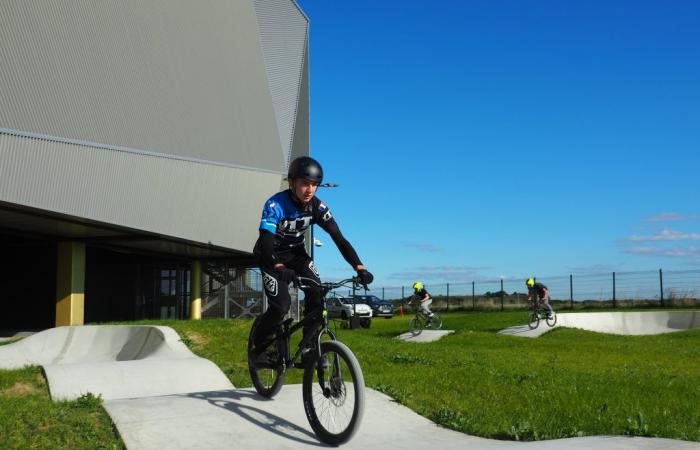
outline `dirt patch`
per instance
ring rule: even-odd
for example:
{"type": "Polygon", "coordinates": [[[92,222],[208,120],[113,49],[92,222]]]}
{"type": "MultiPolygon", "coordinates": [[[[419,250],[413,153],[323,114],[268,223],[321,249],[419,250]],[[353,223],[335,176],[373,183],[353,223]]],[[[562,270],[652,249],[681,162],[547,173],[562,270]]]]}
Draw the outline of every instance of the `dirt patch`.
{"type": "Polygon", "coordinates": [[[209,341],[209,340],[200,334],[196,332],[192,331],[188,331],[184,334],[186,334],[187,339],[191,342],[193,346],[198,347],[203,347],[207,345],[209,341]]]}
{"type": "Polygon", "coordinates": [[[7,397],[20,397],[30,395],[38,392],[38,389],[34,386],[28,383],[20,382],[16,382],[13,386],[2,391],[0,391],[0,394],[7,397]]]}

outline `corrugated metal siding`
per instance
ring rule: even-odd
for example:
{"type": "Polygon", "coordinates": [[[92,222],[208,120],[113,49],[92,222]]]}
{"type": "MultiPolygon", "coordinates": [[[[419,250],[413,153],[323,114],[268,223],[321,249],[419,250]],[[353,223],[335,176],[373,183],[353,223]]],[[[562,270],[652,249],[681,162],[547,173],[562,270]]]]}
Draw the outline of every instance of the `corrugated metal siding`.
{"type": "Polygon", "coordinates": [[[305,48],[304,63],[302,70],[302,78],[297,105],[297,109],[295,121],[292,145],[291,159],[304,155],[309,155],[310,149],[310,139],[309,118],[310,114],[309,107],[309,99],[308,46],[305,48]]]}
{"type": "Polygon", "coordinates": [[[271,193],[276,192],[282,177],[277,174],[143,155],[5,134],[0,132],[0,200],[13,203],[179,238],[250,252],[257,237],[261,206],[271,193]]]}
{"type": "MultiPolygon", "coordinates": [[[[294,37],[288,47],[276,51],[291,55],[272,66],[285,67],[295,61],[297,73],[273,69],[275,106],[271,98],[258,31],[257,17],[251,0],[210,0],[204,3],[185,0],[126,0],[115,2],[84,0],[51,1],[1,0],[0,10],[0,128],[135,150],[282,172],[286,167],[279,140],[278,121],[288,122],[286,108],[281,120],[278,105],[289,104],[287,84],[298,84],[300,56],[306,30],[298,11],[281,37],[294,37]]],[[[271,0],[264,9],[287,18],[289,11],[274,11],[284,5],[271,0]]],[[[85,166],[86,170],[100,170],[85,166]]]]}
{"type": "MultiPolygon", "coordinates": [[[[253,0],[256,13],[269,86],[277,122],[284,159],[288,165],[292,152],[298,102],[307,102],[307,115],[308,113],[308,91],[305,97],[301,96],[303,72],[306,67],[305,61],[308,33],[308,20],[293,0],[253,0]]],[[[300,130],[306,138],[306,151],[308,151],[308,130],[300,130]]]]}

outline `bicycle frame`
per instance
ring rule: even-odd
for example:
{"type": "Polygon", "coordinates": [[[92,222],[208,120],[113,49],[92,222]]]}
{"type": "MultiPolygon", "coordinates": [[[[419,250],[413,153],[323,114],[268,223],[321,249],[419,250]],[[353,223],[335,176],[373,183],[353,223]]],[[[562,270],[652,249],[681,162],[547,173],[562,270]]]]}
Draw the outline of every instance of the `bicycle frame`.
{"type": "Polygon", "coordinates": [[[538,299],[534,300],[533,299],[532,308],[533,312],[538,315],[539,319],[545,319],[547,316],[548,310],[542,307],[542,302],[538,299]]]}
{"type": "Polygon", "coordinates": [[[321,339],[324,334],[329,336],[331,340],[337,340],[337,336],[328,328],[328,313],[326,307],[326,296],[329,291],[338,287],[347,285],[347,283],[359,283],[355,277],[335,283],[318,283],[313,279],[302,277],[296,277],[293,284],[302,289],[310,286],[302,284],[302,281],[312,282],[320,286],[322,290],[322,307],[295,324],[291,325],[294,319],[290,318],[280,324],[274,336],[270,339],[263,342],[262,346],[266,348],[276,342],[283,340],[285,345],[283,359],[282,363],[284,372],[289,367],[294,365],[299,357],[305,349],[315,348],[317,358],[321,358],[321,339]],[[301,340],[293,357],[289,358],[291,351],[290,338],[294,333],[308,325],[312,325],[319,330],[306,336],[301,340]],[[312,344],[311,340],[315,338],[316,342],[312,344]]]}

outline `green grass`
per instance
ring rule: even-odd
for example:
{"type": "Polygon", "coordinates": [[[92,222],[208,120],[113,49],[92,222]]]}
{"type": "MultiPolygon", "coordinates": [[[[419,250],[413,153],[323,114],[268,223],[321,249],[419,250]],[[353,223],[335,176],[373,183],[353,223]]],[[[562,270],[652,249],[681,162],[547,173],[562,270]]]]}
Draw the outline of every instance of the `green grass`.
{"type": "Polygon", "coordinates": [[[4,449],[121,449],[125,447],[114,431],[109,417],[101,406],[101,400],[89,394],[82,397],[75,401],[54,402],[50,400],[46,383],[40,367],[28,367],[20,370],[0,370],[0,448],[4,449]]]}
{"type": "MultiPolygon", "coordinates": [[[[616,336],[570,329],[557,329],[537,339],[497,335],[499,329],[525,323],[526,312],[463,313],[444,313],[444,328],[456,330],[454,334],[433,343],[410,343],[397,341],[394,337],[407,329],[409,316],[389,320],[375,319],[370,329],[349,330],[337,328],[338,337],[352,348],[361,362],[367,385],[387,394],[401,403],[443,426],[474,435],[510,440],[533,440],[596,435],[638,435],[700,441],[700,333],[700,329],[655,336],[616,336]]],[[[121,445],[99,406],[90,409],[73,403],[51,404],[44,386],[39,389],[43,394],[9,398],[1,392],[19,380],[41,380],[38,368],[21,371],[0,371],[0,448],[112,448],[121,445]],[[61,430],[49,438],[39,438],[46,427],[51,432],[61,430]],[[69,412],[77,415],[72,419],[60,419],[69,412]],[[93,431],[82,423],[93,420],[93,431]],[[8,443],[6,436],[18,436],[8,443]]],[[[251,322],[246,320],[208,320],[204,321],[150,321],[141,323],[172,326],[194,352],[215,362],[238,388],[251,386],[246,363],[247,336],[251,322]]],[[[288,375],[287,383],[301,383],[301,371],[295,370],[288,375]]]]}

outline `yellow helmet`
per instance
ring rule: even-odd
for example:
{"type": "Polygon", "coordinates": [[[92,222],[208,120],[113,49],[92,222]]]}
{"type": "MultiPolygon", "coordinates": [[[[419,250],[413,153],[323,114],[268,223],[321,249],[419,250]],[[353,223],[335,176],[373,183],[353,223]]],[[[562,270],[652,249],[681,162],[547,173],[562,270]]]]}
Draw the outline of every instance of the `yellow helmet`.
{"type": "Polygon", "coordinates": [[[424,287],[422,282],[418,282],[418,281],[413,284],[413,289],[416,290],[420,290],[424,287]]]}
{"type": "Polygon", "coordinates": [[[529,287],[533,287],[535,285],[535,281],[534,278],[528,278],[526,282],[526,285],[529,287]]]}

